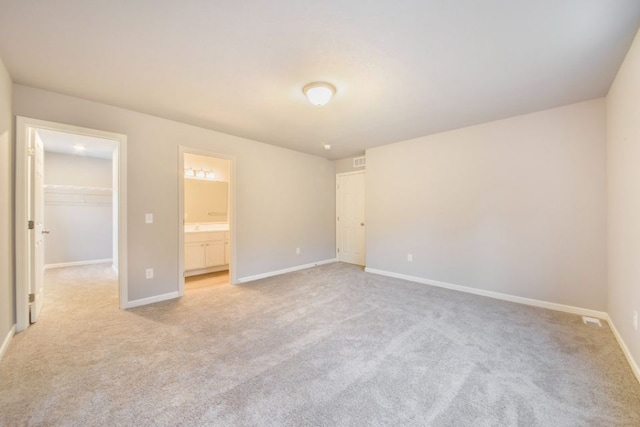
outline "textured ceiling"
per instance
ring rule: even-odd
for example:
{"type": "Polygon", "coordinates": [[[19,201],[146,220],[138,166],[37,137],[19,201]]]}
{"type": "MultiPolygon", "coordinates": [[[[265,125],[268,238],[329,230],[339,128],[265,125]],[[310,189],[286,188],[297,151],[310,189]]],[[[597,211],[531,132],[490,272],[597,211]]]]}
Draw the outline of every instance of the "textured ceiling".
{"type": "Polygon", "coordinates": [[[334,159],[357,154],[370,147],[598,97],[605,96],[640,23],[640,0],[427,0],[383,1],[379,0],[321,1],[291,0],[266,1],[80,0],[31,1],[0,0],[0,55],[15,82],[119,106],[334,159]],[[337,87],[337,94],[326,107],[314,107],[302,96],[302,86],[316,80],[328,81],[337,87]],[[322,150],[324,142],[332,145],[332,151],[322,150]]]}

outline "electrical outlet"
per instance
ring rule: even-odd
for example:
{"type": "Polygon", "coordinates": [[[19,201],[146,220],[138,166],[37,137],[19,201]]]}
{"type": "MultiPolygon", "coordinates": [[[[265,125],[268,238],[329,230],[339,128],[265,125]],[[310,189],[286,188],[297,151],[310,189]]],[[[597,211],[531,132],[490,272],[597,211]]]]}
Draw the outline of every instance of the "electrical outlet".
{"type": "Polygon", "coordinates": [[[412,254],[408,253],[410,254],[407,254],[407,260],[408,262],[412,262],[413,261],[413,257],[412,254]]]}
{"type": "Polygon", "coordinates": [[[638,311],[636,310],[634,310],[633,315],[633,326],[636,331],[638,330],[638,311]]]}
{"type": "Polygon", "coordinates": [[[150,279],[154,277],[154,272],[153,268],[148,268],[145,273],[146,279],[150,279]]]}
{"type": "Polygon", "coordinates": [[[300,254],[301,252],[301,248],[296,248],[296,254],[300,254]]]}

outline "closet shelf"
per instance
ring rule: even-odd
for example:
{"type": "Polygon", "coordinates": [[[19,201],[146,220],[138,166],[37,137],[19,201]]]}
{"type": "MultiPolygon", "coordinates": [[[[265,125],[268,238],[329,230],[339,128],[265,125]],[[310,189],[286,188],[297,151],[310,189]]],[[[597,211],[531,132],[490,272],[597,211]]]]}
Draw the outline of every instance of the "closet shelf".
{"type": "Polygon", "coordinates": [[[89,194],[108,195],[112,194],[112,189],[103,187],[90,187],[78,186],[64,185],[48,184],[44,186],[45,192],[51,193],[72,194],[89,194]]]}
{"type": "Polygon", "coordinates": [[[112,192],[111,188],[62,185],[54,185],[50,184],[44,186],[44,201],[46,206],[111,206],[112,202],[112,192]]]}

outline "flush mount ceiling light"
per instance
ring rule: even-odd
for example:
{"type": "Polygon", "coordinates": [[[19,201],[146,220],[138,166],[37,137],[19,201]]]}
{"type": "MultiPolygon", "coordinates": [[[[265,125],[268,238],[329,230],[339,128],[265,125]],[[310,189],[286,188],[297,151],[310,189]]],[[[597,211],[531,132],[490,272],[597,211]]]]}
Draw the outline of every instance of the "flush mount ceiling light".
{"type": "Polygon", "coordinates": [[[314,82],[308,84],[303,88],[303,92],[307,97],[312,104],[316,106],[323,106],[328,103],[331,98],[336,92],[336,88],[329,83],[325,82],[314,82]]]}

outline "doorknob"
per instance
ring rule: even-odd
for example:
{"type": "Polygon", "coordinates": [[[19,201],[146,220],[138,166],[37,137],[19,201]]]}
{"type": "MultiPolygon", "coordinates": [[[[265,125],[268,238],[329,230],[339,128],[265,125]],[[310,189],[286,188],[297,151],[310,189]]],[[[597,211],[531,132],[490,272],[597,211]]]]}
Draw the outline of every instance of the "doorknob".
{"type": "Polygon", "coordinates": [[[362,226],[364,226],[364,222],[363,222],[359,224],[362,226]]]}
{"type": "Polygon", "coordinates": [[[41,233],[44,234],[50,234],[50,230],[42,230],[41,233]]]}

